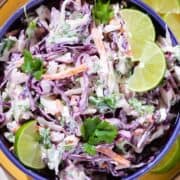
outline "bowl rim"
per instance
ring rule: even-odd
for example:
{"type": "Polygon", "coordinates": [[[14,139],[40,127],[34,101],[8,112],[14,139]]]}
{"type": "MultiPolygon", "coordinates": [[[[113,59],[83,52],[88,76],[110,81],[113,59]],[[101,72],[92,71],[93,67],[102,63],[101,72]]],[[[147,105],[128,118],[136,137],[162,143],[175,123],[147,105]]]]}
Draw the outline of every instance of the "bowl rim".
{"type": "MultiPolygon", "coordinates": [[[[174,130],[170,137],[169,138],[166,144],[161,151],[155,158],[153,161],[139,169],[134,173],[122,179],[127,180],[132,180],[136,179],[147,172],[159,162],[168,151],[171,147],[180,133],[180,114],[178,114],[176,120],[174,130]]],[[[0,141],[0,150],[2,150],[5,155],[10,159],[13,164],[25,173],[30,176],[37,180],[47,180],[47,178],[41,176],[41,175],[34,171],[26,167],[18,160],[14,154],[9,151],[9,150],[1,140],[0,141]]],[[[46,0],[30,0],[29,2],[17,10],[6,22],[0,29],[0,39],[1,39],[10,27],[24,12],[24,8],[25,6],[27,10],[43,3],[46,0]]],[[[172,43],[173,45],[177,45],[178,43],[175,37],[169,28],[166,24],[156,12],[140,0],[129,0],[129,2],[130,2],[138,7],[139,7],[156,20],[164,31],[167,27],[170,34],[172,43]]]]}

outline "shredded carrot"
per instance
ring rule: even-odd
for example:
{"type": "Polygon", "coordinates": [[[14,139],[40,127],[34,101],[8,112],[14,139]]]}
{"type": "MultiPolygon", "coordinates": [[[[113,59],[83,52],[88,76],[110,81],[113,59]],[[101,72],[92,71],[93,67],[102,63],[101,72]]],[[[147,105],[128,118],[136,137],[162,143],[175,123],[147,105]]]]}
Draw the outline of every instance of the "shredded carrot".
{"type": "Polygon", "coordinates": [[[128,167],[130,166],[130,161],[129,161],[120,155],[112,151],[111,149],[102,147],[97,147],[96,150],[101,153],[109,157],[113,160],[117,162],[121,165],[124,165],[128,167]]]}
{"type": "Polygon", "coordinates": [[[101,58],[106,57],[106,52],[104,44],[101,38],[102,35],[96,27],[94,26],[92,30],[92,35],[95,45],[96,46],[99,53],[101,57],[101,58]]]}
{"type": "Polygon", "coordinates": [[[136,136],[140,135],[144,133],[144,129],[140,128],[139,128],[135,130],[133,134],[136,136]]]}
{"type": "Polygon", "coordinates": [[[74,68],[67,70],[66,71],[54,74],[47,74],[43,75],[43,78],[47,80],[55,80],[64,79],[70,77],[74,75],[76,75],[82,72],[84,72],[88,70],[88,68],[86,64],[82,64],[74,68]]]}
{"type": "Polygon", "coordinates": [[[63,112],[63,106],[60,100],[57,99],[55,102],[56,102],[56,106],[58,111],[56,114],[57,115],[61,115],[59,114],[63,112]]]}
{"type": "Polygon", "coordinates": [[[61,112],[63,108],[63,106],[60,100],[56,99],[56,106],[61,112]]]}

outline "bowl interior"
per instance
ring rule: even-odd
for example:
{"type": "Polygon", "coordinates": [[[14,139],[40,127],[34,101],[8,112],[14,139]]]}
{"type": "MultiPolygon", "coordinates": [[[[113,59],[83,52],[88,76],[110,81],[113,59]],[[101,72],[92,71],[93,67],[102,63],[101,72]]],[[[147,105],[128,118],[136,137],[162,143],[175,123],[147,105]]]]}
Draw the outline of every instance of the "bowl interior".
{"type": "MultiPolygon", "coordinates": [[[[151,167],[161,159],[163,155],[169,148],[172,144],[176,137],[180,128],[180,122],[178,122],[178,118],[176,118],[174,125],[173,123],[170,129],[163,137],[156,140],[145,148],[142,154],[137,155],[139,158],[139,162],[143,159],[145,159],[154,154],[158,155],[157,156],[153,161],[144,167],[141,168],[137,170],[129,170],[128,175],[125,179],[134,179],[148,171],[151,167]],[[148,148],[153,145],[156,146],[160,151],[156,152],[150,151],[151,148],[148,148]]],[[[0,146],[1,148],[11,161],[18,167],[22,170],[29,175],[34,177],[34,178],[39,180],[42,179],[55,179],[54,174],[53,172],[47,169],[42,171],[35,171],[25,168],[17,159],[8,149],[10,145],[5,139],[2,135],[5,129],[1,129],[0,134],[0,146]]],[[[165,24],[157,14],[148,7],[141,2],[137,0],[131,0],[128,2],[128,6],[130,7],[139,9],[144,12],[148,14],[152,19],[157,33],[156,34],[165,36],[166,25],[165,24]]],[[[22,22],[22,20],[24,12],[23,8],[22,8],[12,16],[7,22],[1,30],[0,28],[0,40],[5,34],[5,33],[14,29],[19,29],[25,25],[22,22]]],[[[52,1],[34,0],[33,0],[26,6],[29,13],[32,13],[35,8],[42,2],[49,7],[53,6],[59,8],[59,0],[52,1]]],[[[171,38],[173,45],[177,44],[177,42],[170,30],[171,38]]],[[[178,104],[171,110],[178,113],[178,107],[180,104],[178,104]]],[[[0,76],[2,75],[3,71],[3,67],[0,63],[0,76]]],[[[108,177],[108,179],[118,179],[120,178],[116,178],[108,177]]]]}

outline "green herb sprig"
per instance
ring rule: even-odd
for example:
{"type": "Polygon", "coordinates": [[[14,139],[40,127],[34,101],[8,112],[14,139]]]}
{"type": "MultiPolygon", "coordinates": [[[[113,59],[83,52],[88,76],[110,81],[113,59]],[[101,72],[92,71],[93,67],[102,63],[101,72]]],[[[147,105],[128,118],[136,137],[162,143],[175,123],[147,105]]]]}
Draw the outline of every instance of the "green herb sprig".
{"type": "Polygon", "coordinates": [[[144,105],[142,102],[135,98],[132,98],[128,101],[129,103],[136,111],[142,115],[147,114],[152,114],[154,110],[155,109],[153,105],[144,105]]]}
{"type": "Polygon", "coordinates": [[[88,154],[92,156],[96,155],[96,147],[93,145],[91,145],[87,143],[86,142],[83,146],[84,153],[85,152],[88,154]]]}
{"type": "Polygon", "coordinates": [[[41,128],[39,131],[39,136],[40,134],[39,141],[39,142],[47,149],[51,148],[52,144],[50,138],[50,129],[48,128],[41,128]]]}
{"type": "Polygon", "coordinates": [[[33,20],[29,22],[28,25],[27,30],[26,28],[26,33],[29,39],[32,37],[35,32],[36,28],[37,28],[37,24],[36,20],[33,20]]]}
{"type": "Polygon", "coordinates": [[[103,112],[112,111],[116,108],[117,104],[117,98],[118,98],[117,96],[113,94],[114,95],[102,97],[90,96],[89,99],[89,103],[95,106],[96,106],[96,107],[99,111],[103,113],[103,112]]]}
{"type": "Polygon", "coordinates": [[[110,19],[114,16],[114,12],[113,9],[110,4],[110,1],[98,0],[96,2],[95,0],[94,8],[93,6],[92,12],[94,19],[97,25],[98,24],[104,24],[108,23],[110,19]]]}
{"type": "Polygon", "coordinates": [[[42,73],[43,75],[45,71],[43,67],[43,63],[41,59],[33,57],[31,53],[32,52],[27,51],[29,50],[24,50],[24,54],[23,52],[24,58],[24,62],[21,67],[22,71],[25,73],[31,74],[34,77],[38,80],[40,80],[42,75],[42,73]]]}
{"type": "Polygon", "coordinates": [[[100,119],[96,117],[97,118],[87,118],[84,122],[81,128],[81,132],[84,142],[86,142],[86,144],[84,144],[84,151],[89,154],[92,155],[94,155],[96,151],[95,150],[95,145],[97,145],[103,143],[112,143],[116,137],[118,132],[116,127],[112,125],[108,122],[100,119]]]}

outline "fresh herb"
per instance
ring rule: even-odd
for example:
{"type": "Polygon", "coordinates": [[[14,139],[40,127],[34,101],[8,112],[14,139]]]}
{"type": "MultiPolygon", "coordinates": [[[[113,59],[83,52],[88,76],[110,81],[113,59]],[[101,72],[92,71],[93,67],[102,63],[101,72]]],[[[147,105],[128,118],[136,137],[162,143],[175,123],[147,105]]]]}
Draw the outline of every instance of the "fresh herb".
{"type": "Polygon", "coordinates": [[[37,22],[34,20],[33,20],[29,22],[28,25],[27,30],[26,28],[26,33],[29,39],[32,37],[35,32],[35,31],[37,27],[37,22]]]}
{"type": "Polygon", "coordinates": [[[83,146],[84,153],[85,152],[90,155],[92,155],[90,156],[96,155],[96,149],[94,145],[91,145],[87,143],[86,142],[83,146]]]}
{"type": "Polygon", "coordinates": [[[48,38],[48,42],[51,43],[58,43],[60,40],[60,43],[63,39],[67,39],[69,41],[73,41],[77,39],[78,39],[79,35],[79,34],[75,28],[74,30],[72,26],[71,28],[71,25],[65,22],[66,23],[61,24],[55,29],[53,33],[50,33],[49,37],[48,38]]]}
{"type": "Polygon", "coordinates": [[[42,60],[41,60],[38,58],[34,58],[31,53],[27,50],[25,50],[23,54],[24,56],[24,62],[22,66],[21,67],[22,71],[26,73],[32,74],[34,78],[35,77],[38,80],[40,80],[42,75],[44,72],[43,64],[42,60]]]}
{"type": "Polygon", "coordinates": [[[86,143],[84,144],[83,148],[85,152],[91,155],[95,155],[96,153],[95,145],[97,145],[101,143],[112,143],[116,137],[118,132],[116,127],[110,124],[109,122],[101,120],[102,119],[96,118],[87,118],[84,122],[81,128],[81,132],[83,139],[86,143]]]}
{"type": "Polygon", "coordinates": [[[117,97],[115,95],[111,95],[111,96],[100,97],[90,96],[89,98],[89,102],[97,107],[100,112],[102,112],[102,113],[110,110],[110,111],[115,109],[117,105],[117,97]]]}
{"type": "Polygon", "coordinates": [[[1,57],[4,53],[4,52],[9,50],[14,46],[15,42],[16,41],[9,38],[5,38],[5,40],[4,38],[0,44],[0,55],[1,57]]]}
{"type": "Polygon", "coordinates": [[[91,145],[97,145],[101,143],[112,143],[115,138],[117,135],[117,128],[109,123],[109,122],[102,120],[98,118],[87,118],[84,122],[81,128],[81,130],[82,136],[84,141],[91,145]]]}
{"type": "Polygon", "coordinates": [[[99,24],[105,24],[109,22],[109,21],[114,15],[113,9],[110,4],[110,1],[99,0],[95,1],[94,8],[93,6],[92,13],[96,23],[99,24]]]}
{"type": "Polygon", "coordinates": [[[47,149],[51,148],[52,144],[51,145],[50,134],[50,129],[46,128],[48,129],[44,128],[40,128],[39,131],[40,136],[40,140],[39,140],[42,145],[47,149]]]}
{"type": "Polygon", "coordinates": [[[131,98],[129,101],[129,103],[136,111],[142,115],[147,114],[152,114],[155,108],[153,107],[155,106],[149,105],[143,105],[143,103],[137,99],[135,98],[131,98]]]}

